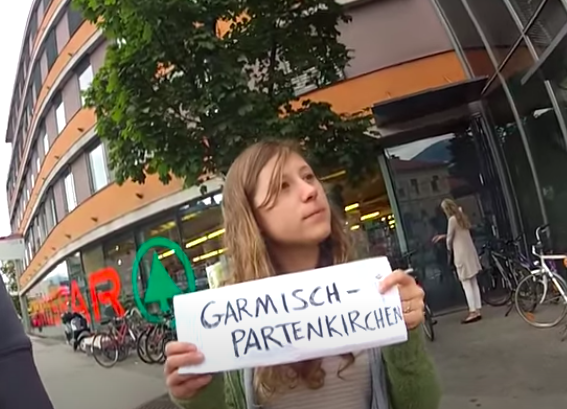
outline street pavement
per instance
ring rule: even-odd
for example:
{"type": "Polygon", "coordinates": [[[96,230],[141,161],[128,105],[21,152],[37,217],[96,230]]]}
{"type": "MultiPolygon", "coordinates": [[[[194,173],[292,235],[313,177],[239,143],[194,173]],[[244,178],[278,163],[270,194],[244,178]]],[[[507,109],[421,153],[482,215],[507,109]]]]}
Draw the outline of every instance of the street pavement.
{"type": "MultiPolygon", "coordinates": [[[[73,353],[71,348],[58,341],[43,339],[33,338],[34,356],[40,375],[56,409],[133,409],[146,406],[144,404],[155,400],[168,402],[167,399],[158,399],[166,393],[163,377],[163,369],[158,366],[149,366],[131,359],[112,368],[108,369],[98,366],[93,358],[81,353],[73,353]]],[[[148,409],[171,409],[174,405],[165,404],[147,406],[148,409]]]]}
{"type": "Polygon", "coordinates": [[[465,325],[459,324],[463,314],[454,314],[440,318],[435,328],[438,338],[429,348],[436,362],[443,387],[444,396],[441,409],[502,409],[567,408],[567,402],[567,342],[561,342],[562,326],[550,329],[537,329],[529,326],[514,311],[506,318],[504,308],[485,308],[483,320],[477,323],[465,325]]]}
{"type": "MultiPolygon", "coordinates": [[[[567,360],[567,342],[560,342],[560,328],[545,330],[531,328],[513,312],[509,317],[504,317],[504,309],[485,308],[482,322],[468,325],[460,325],[461,313],[440,317],[436,326],[437,340],[428,344],[439,371],[444,393],[441,409],[523,409],[567,407],[567,379],[565,367],[567,360]]],[[[66,346],[56,341],[40,339],[34,339],[35,358],[41,375],[56,409],[174,409],[164,397],[165,391],[161,367],[144,365],[133,358],[110,369],[100,368],[91,358],[79,353],[75,354],[66,346]]]]}

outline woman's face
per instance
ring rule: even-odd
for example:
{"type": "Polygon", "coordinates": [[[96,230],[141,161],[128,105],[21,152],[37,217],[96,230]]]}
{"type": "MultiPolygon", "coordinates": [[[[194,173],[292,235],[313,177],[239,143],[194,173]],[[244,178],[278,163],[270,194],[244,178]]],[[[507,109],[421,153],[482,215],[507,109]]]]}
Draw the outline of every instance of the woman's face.
{"type": "Polygon", "coordinates": [[[273,202],[261,207],[269,192],[271,178],[276,166],[276,157],[269,161],[259,174],[255,196],[253,200],[258,223],[263,234],[272,242],[285,245],[310,245],[319,244],[329,236],[331,231],[331,216],[329,204],[322,186],[305,160],[296,154],[291,154],[282,167],[282,179],[279,193],[273,202]]]}

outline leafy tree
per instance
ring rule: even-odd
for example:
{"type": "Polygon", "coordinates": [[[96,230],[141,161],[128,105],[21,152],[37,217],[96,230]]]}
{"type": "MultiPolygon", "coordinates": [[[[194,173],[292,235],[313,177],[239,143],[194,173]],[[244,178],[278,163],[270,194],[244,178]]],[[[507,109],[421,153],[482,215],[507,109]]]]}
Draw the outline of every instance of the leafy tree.
{"type": "Polygon", "coordinates": [[[377,143],[367,134],[371,124],[369,113],[343,114],[334,112],[329,103],[298,99],[295,88],[298,78],[303,77],[308,85],[322,86],[339,80],[351,57],[348,49],[339,42],[338,24],[351,21],[335,0],[198,0],[120,0],[74,0],[87,19],[98,24],[110,42],[105,61],[86,96],[87,103],[94,108],[98,117],[97,134],[108,143],[110,163],[119,184],[129,179],[143,183],[147,174],[158,174],[161,181],[167,184],[172,174],[185,180],[186,185],[194,185],[203,173],[223,174],[241,150],[266,136],[299,140],[317,168],[327,170],[343,168],[358,179],[377,170],[377,143]]]}
{"type": "Polygon", "coordinates": [[[5,284],[7,289],[10,294],[15,307],[17,312],[21,315],[21,308],[19,298],[17,294],[18,288],[17,279],[17,275],[15,265],[13,261],[7,261],[2,263],[0,267],[0,271],[4,279],[5,284]]]}
{"type": "Polygon", "coordinates": [[[148,280],[147,289],[144,298],[144,304],[155,303],[159,303],[161,312],[166,313],[170,311],[169,300],[173,298],[174,296],[182,294],[182,292],[173,280],[159,259],[158,255],[155,252],[153,256],[151,271],[148,280]]]}

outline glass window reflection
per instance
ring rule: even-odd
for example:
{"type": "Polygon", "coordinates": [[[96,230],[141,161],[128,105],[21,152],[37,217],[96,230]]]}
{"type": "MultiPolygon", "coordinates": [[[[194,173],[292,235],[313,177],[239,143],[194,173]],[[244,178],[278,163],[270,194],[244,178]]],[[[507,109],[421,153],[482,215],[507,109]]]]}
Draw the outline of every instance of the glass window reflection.
{"type": "Polygon", "coordinates": [[[436,310],[444,309],[463,302],[462,291],[455,275],[448,266],[445,242],[432,243],[433,237],[446,233],[448,222],[440,207],[443,198],[451,198],[458,203],[469,217],[473,226],[473,237],[479,246],[487,240],[491,230],[491,226],[498,223],[495,219],[496,212],[489,189],[484,186],[483,179],[490,184],[498,184],[493,180],[488,181],[482,175],[476,139],[482,138],[470,126],[464,124],[451,133],[436,136],[387,149],[386,154],[396,192],[404,191],[404,196],[398,195],[398,206],[408,251],[416,253],[411,260],[422,273],[422,280],[427,293],[431,295],[432,308],[436,310]]]}
{"type": "Polygon", "coordinates": [[[437,0],[446,17],[466,57],[468,63],[474,75],[479,77],[486,76],[490,77],[495,73],[495,69],[477,29],[473,23],[469,14],[460,0],[437,0]]]}
{"type": "Polygon", "coordinates": [[[547,0],[543,8],[529,29],[527,33],[538,55],[543,54],[552,41],[567,22],[567,12],[561,0],[547,0]]]}
{"type": "Polygon", "coordinates": [[[26,296],[31,327],[31,332],[45,336],[55,338],[64,338],[64,330],[61,324],[61,315],[68,309],[70,293],[70,279],[67,264],[64,260],[56,266],[50,273],[37,284],[29,290],[26,296]]]}

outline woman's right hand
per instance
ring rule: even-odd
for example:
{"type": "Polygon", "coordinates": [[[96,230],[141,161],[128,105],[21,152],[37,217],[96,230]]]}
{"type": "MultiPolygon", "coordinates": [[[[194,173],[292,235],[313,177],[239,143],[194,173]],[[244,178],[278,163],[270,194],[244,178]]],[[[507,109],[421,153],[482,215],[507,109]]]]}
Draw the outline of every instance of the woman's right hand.
{"type": "Polygon", "coordinates": [[[193,398],[200,390],[211,382],[213,376],[198,374],[194,375],[190,374],[179,374],[178,369],[182,367],[190,366],[199,364],[204,360],[204,356],[198,351],[195,345],[176,341],[172,341],[166,345],[166,360],[164,369],[166,378],[166,384],[171,395],[176,399],[183,400],[193,398]]]}

